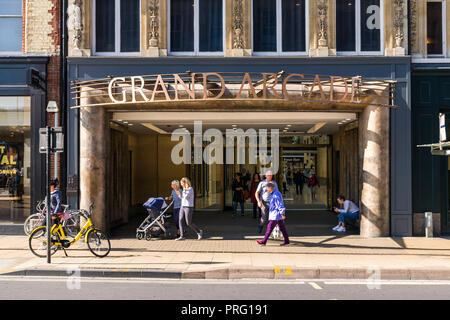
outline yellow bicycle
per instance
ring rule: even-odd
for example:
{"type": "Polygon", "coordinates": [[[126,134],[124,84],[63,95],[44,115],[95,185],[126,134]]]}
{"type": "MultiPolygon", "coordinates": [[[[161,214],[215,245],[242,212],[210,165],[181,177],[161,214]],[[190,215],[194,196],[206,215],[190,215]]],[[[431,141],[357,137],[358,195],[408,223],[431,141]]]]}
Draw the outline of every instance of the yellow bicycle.
{"type": "MultiPolygon", "coordinates": [[[[52,255],[59,249],[63,249],[67,257],[66,249],[80,240],[84,236],[85,241],[89,249],[95,256],[104,257],[108,255],[111,249],[109,238],[97,228],[94,227],[90,217],[92,213],[93,205],[92,203],[88,211],[81,209],[80,214],[86,219],[86,223],[84,225],[72,241],[67,240],[61,223],[55,223],[51,228],[51,246],[50,251],[52,255]]],[[[33,254],[39,257],[45,258],[47,254],[47,241],[46,226],[42,226],[33,230],[29,237],[29,247],[33,254]]]]}

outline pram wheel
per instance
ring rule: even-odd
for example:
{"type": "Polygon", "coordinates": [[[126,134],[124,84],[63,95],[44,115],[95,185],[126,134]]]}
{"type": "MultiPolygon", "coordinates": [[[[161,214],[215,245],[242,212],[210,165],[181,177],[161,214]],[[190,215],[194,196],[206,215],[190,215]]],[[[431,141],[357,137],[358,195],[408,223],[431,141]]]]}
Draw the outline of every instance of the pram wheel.
{"type": "Polygon", "coordinates": [[[145,235],[141,232],[137,232],[136,234],[136,238],[139,240],[142,240],[144,236],[145,235]]]}
{"type": "Polygon", "coordinates": [[[150,234],[146,234],[145,239],[148,241],[150,241],[152,237],[152,235],[150,234]]]}

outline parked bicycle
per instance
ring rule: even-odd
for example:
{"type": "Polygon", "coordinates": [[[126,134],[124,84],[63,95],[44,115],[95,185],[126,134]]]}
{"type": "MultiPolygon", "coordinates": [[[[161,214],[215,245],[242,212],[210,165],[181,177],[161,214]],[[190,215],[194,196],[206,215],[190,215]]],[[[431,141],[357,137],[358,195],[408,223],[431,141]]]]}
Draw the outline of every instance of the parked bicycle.
{"type": "MultiPolygon", "coordinates": [[[[86,219],[86,223],[82,227],[72,241],[68,240],[64,229],[61,223],[58,222],[53,225],[50,232],[51,236],[50,251],[52,255],[58,250],[60,249],[64,250],[65,255],[67,256],[66,249],[78,242],[83,237],[91,253],[99,257],[104,257],[108,255],[111,249],[109,238],[99,229],[95,228],[91,220],[91,216],[94,205],[92,203],[88,211],[81,209],[79,211],[81,216],[86,219]]],[[[47,243],[46,226],[42,226],[34,229],[29,236],[29,247],[33,254],[42,258],[46,257],[47,251],[47,243]]],[[[61,214],[56,214],[56,216],[61,216],[61,214]]]]}
{"type": "MultiPolygon", "coordinates": [[[[80,210],[69,210],[69,205],[62,205],[63,213],[69,218],[62,220],[62,226],[65,230],[66,234],[71,237],[75,237],[79,231],[80,227],[80,210]]],[[[42,200],[37,203],[36,209],[37,213],[31,215],[25,220],[24,225],[24,231],[26,235],[30,235],[33,230],[38,227],[46,224],[45,216],[46,218],[45,209],[45,201],[42,200]]]]}

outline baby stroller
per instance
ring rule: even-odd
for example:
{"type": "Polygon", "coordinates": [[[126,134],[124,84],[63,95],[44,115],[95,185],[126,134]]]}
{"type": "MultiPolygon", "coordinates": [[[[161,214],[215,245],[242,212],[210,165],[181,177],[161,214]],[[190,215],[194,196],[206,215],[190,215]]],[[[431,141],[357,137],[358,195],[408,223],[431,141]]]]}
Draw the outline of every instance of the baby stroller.
{"type": "Polygon", "coordinates": [[[136,237],[139,241],[145,237],[146,240],[151,240],[152,237],[159,236],[163,234],[167,238],[171,236],[169,231],[168,224],[165,220],[171,216],[165,214],[168,209],[170,208],[173,203],[173,200],[168,206],[163,198],[149,198],[143,205],[147,210],[149,215],[147,217],[136,230],[136,237]]]}

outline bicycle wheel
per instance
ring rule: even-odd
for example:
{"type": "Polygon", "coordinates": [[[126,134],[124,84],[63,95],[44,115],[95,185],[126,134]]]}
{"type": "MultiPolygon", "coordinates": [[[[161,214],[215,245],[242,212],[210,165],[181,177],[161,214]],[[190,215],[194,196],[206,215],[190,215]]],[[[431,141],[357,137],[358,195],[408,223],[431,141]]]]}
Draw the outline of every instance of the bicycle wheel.
{"type": "Polygon", "coordinates": [[[40,225],[41,227],[45,217],[41,214],[38,213],[30,215],[25,221],[24,224],[24,231],[26,235],[30,235],[33,230],[38,227],[39,227],[40,225]]]}
{"type": "Polygon", "coordinates": [[[92,229],[88,234],[87,237],[87,244],[90,251],[96,256],[100,257],[104,257],[108,255],[111,249],[110,242],[107,236],[103,233],[101,231],[92,229]]]}
{"type": "MultiPolygon", "coordinates": [[[[47,235],[45,226],[40,226],[42,227],[35,228],[31,233],[29,237],[29,247],[33,254],[44,259],[47,255],[47,235]]],[[[50,249],[51,256],[58,250],[58,245],[52,245],[50,249]]],[[[58,242],[59,238],[58,234],[53,234],[52,236],[51,243],[58,242]]]]}
{"type": "Polygon", "coordinates": [[[80,230],[80,216],[79,212],[75,211],[76,212],[70,212],[70,218],[65,221],[64,221],[63,225],[64,231],[66,235],[74,238],[76,237],[80,230]]]}

